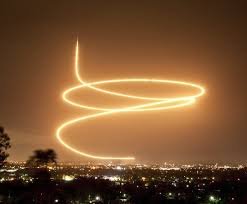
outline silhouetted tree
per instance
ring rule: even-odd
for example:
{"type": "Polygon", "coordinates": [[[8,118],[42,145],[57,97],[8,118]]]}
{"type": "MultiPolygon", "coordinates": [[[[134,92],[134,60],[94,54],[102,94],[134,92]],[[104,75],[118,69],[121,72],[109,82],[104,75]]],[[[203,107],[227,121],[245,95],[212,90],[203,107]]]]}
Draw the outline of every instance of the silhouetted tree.
{"type": "Polygon", "coordinates": [[[5,132],[3,127],[0,126],[0,168],[5,164],[6,160],[9,155],[7,152],[7,150],[11,147],[10,142],[10,138],[6,132],[5,132]]]}
{"type": "Polygon", "coordinates": [[[33,178],[37,179],[40,183],[45,182],[45,183],[49,181],[51,176],[51,175],[47,167],[50,165],[56,164],[57,162],[56,163],[57,156],[54,150],[52,149],[48,149],[46,150],[35,150],[33,155],[29,157],[29,158],[26,163],[27,165],[27,166],[31,167],[30,169],[30,173],[33,178]],[[33,167],[35,168],[32,168],[33,167]],[[39,168],[36,168],[37,167],[39,168]]]}
{"type": "Polygon", "coordinates": [[[27,165],[31,166],[40,167],[45,167],[45,168],[50,164],[56,164],[57,162],[56,163],[57,156],[56,152],[52,149],[49,149],[45,150],[35,150],[33,155],[27,160],[27,165]]]}

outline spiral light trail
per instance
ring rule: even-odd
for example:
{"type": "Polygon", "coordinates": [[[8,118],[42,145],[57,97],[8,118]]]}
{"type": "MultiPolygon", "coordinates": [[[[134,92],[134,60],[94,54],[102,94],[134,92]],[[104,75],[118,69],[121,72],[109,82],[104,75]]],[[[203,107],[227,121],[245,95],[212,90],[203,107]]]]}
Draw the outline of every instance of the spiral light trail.
{"type": "Polygon", "coordinates": [[[62,145],[75,153],[79,154],[79,155],[94,159],[107,160],[134,160],[135,158],[130,156],[126,157],[100,156],[92,154],[87,153],[79,150],[66,143],[62,138],[62,131],[76,123],[85,121],[91,119],[106,115],[109,115],[124,112],[151,111],[169,109],[177,108],[187,106],[193,104],[197,98],[201,96],[205,93],[205,89],[201,86],[192,83],[180,81],[171,80],[132,78],[122,79],[108,80],[92,82],[87,82],[83,80],[80,76],[79,71],[79,44],[77,39],[75,50],[75,73],[77,80],[81,83],[78,85],[70,88],[64,91],[62,95],[63,100],[73,106],[80,108],[98,111],[94,114],[87,115],[77,118],[75,118],[63,123],[56,131],[56,136],[58,140],[62,145]],[[171,84],[185,87],[189,87],[199,90],[196,94],[192,95],[176,97],[168,98],[160,98],[152,97],[138,96],[117,92],[111,91],[97,87],[97,85],[109,84],[124,83],[128,82],[133,82],[137,83],[146,82],[164,84],[171,84]],[[85,88],[94,90],[103,93],[116,96],[121,97],[136,99],[140,99],[146,102],[139,105],[131,106],[120,108],[105,108],[81,104],[73,100],[69,97],[72,92],[85,88]]]}

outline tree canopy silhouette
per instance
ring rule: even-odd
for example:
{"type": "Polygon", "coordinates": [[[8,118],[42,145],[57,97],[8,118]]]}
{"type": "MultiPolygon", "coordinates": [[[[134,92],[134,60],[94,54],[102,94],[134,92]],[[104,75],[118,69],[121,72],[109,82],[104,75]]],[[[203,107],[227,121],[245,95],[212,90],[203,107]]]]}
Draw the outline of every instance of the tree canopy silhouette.
{"type": "Polygon", "coordinates": [[[6,160],[9,155],[7,152],[7,150],[11,147],[10,142],[10,138],[6,132],[5,132],[3,127],[0,126],[0,168],[5,164],[6,160]]]}
{"type": "Polygon", "coordinates": [[[56,152],[52,149],[49,149],[45,150],[35,150],[32,156],[31,155],[27,161],[27,165],[32,166],[46,167],[50,164],[56,164],[57,162],[57,156],[56,152]]]}

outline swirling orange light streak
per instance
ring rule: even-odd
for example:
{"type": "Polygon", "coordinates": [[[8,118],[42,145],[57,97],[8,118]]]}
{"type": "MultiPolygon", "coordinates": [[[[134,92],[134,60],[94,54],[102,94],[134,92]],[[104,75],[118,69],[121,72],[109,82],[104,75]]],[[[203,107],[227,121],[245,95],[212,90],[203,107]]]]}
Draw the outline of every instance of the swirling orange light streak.
{"type": "Polygon", "coordinates": [[[100,111],[96,113],[84,116],[78,118],[72,119],[64,123],[58,128],[56,132],[56,136],[58,140],[63,146],[76,153],[86,157],[94,159],[107,160],[133,160],[136,158],[130,156],[126,157],[99,156],[83,152],[67,144],[62,138],[62,131],[66,128],[76,123],[102,116],[114,114],[123,112],[140,111],[147,111],[162,110],[182,107],[193,104],[197,98],[201,96],[205,93],[205,89],[201,86],[192,83],[180,81],[171,80],[151,79],[142,79],[138,78],[130,79],[122,79],[108,80],[92,82],[87,82],[81,79],[79,72],[79,45],[77,40],[75,51],[75,71],[76,77],[80,83],[79,85],[70,88],[63,92],[62,96],[63,100],[73,106],[80,108],[91,110],[100,111]],[[108,90],[96,87],[97,85],[119,83],[127,83],[129,82],[134,82],[138,83],[143,82],[147,82],[165,84],[172,84],[180,86],[185,86],[197,89],[198,93],[194,95],[185,96],[169,98],[162,98],[139,96],[131,95],[118,92],[108,91],[108,90]],[[73,92],[83,88],[88,88],[106,94],[135,99],[139,99],[149,101],[149,102],[143,104],[132,106],[125,107],[121,108],[105,108],[93,106],[86,105],[78,103],[69,98],[69,94],[73,92]]]}

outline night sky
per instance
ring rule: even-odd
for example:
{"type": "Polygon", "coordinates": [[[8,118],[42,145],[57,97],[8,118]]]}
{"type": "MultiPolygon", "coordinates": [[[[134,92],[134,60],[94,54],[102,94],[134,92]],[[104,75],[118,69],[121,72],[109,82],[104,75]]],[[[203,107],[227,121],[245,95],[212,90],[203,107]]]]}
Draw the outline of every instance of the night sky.
{"type": "MultiPolygon", "coordinates": [[[[74,47],[78,36],[82,50],[80,57],[81,75],[87,81],[92,81],[115,78],[138,77],[172,79],[189,81],[203,85],[207,89],[207,93],[195,105],[179,109],[144,113],[128,113],[102,118],[82,124],[76,125],[74,129],[66,131],[66,141],[83,150],[100,154],[107,154],[118,156],[135,155],[138,162],[158,162],[173,161],[177,162],[198,161],[245,161],[247,153],[247,128],[246,124],[247,110],[246,106],[247,102],[247,36],[247,5],[245,1],[132,1],[31,1],[16,1],[1,2],[0,9],[0,70],[0,91],[1,95],[0,112],[0,124],[5,127],[11,138],[12,144],[10,160],[26,160],[33,150],[39,148],[54,148],[57,152],[60,161],[89,161],[63,148],[55,139],[55,130],[64,121],[88,113],[69,106],[62,101],[61,94],[63,90],[77,84],[73,71],[74,47]]],[[[121,103],[120,99],[111,99],[84,91],[78,97],[83,101],[94,104],[115,105],[121,103]]],[[[121,89],[128,92],[139,93],[136,88],[148,95],[165,96],[164,87],[154,87],[155,91],[148,92],[139,85],[135,87],[122,87],[121,89]]]]}

